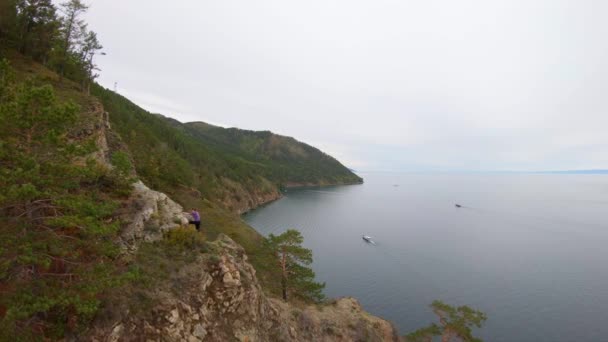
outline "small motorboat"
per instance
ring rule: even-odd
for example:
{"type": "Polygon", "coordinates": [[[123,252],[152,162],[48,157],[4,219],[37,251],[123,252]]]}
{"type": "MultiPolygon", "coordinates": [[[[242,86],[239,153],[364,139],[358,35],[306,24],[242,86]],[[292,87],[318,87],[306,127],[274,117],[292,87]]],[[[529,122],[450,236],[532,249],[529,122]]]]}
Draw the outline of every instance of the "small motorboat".
{"type": "Polygon", "coordinates": [[[461,208],[463,207],[459,204],[455,204],[455,207],[460,208],[461,208]]]}
{"type": "Polygon", "coordinates": [[[362,239],[367,242],[375,245],[375,243],[370,236],[364,235],[363,234],[362,239]]]}

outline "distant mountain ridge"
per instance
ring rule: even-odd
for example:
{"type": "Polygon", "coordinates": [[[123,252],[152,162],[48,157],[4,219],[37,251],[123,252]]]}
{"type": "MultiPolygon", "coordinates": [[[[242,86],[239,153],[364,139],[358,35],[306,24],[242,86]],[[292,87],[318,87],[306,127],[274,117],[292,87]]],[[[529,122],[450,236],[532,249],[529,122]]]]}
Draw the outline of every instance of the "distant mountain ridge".
{"type": "Polygon", "coordinates": [[[544,171],[540,171],[534,173],[540,173],[561,174],[608,174],[608,169],[586,169],[582,170],[564,170],[544,171]]]}

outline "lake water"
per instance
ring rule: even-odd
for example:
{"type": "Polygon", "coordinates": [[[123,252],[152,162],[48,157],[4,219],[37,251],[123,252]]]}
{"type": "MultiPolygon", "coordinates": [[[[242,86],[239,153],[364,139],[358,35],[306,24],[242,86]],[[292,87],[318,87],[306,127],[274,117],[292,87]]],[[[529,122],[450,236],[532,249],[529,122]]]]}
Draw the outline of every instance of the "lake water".
{"type": "Polygon", "coordinates": [[[355,296],[366,310],[394,322],[403,335],[436,320],[428,306],[435,298],[450,304],[468,305],[483,311],[490,317],[477,335],[489,341],[607,341],[608,334],[608,175],[488,174],[430,174],[362,173],[364,185],[289,190],[284,198],[245,215],[244,219],[262,234],[279,233],[288,228],[300,229],[305,239],[305,246],[312,249],[317,280],[327,282],[326,293],[329,297],[355,296]],[[377,244],[372,246],[361,239],[362,233],[372,236],[377,244]],[[467,207],[456,209],[455,202],[467,207]]]}

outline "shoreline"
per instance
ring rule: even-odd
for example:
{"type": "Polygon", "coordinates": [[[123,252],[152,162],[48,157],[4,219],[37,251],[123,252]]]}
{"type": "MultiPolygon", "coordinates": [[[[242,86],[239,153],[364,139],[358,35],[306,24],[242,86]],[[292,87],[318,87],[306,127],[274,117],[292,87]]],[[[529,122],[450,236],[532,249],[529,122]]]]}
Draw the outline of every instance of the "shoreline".
{"type": "Polygon", "coordinates": [[[283,190],[278,189],[278,196],[267,201],[260,203],[254,207],[252,207],[237,215],[241,217],[251,212],[251,211],[259,209],[283,198],[285,190],[300,190],[308,188],[322,188],[338,186],[345,186],[364,185],[363,179],[361,182],[345,183],[321,184],[300,184],[296,185],[292,183],[292,185],[284,186],[283,190]]]}

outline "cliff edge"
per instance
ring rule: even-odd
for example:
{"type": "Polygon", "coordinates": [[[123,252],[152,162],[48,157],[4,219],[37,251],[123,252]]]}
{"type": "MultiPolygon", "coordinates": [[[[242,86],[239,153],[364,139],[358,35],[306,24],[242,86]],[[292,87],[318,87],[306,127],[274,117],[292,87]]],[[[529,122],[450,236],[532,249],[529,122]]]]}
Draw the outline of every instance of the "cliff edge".
{"type": "MultiPolygon", "coordinates": [[[[179,252],[185,261],[173,264],[166,268],[155,260],[149,260],[153,268],[161,268],[162,276],[154,280],[151,286],[135,287],[132,294],[128,289],[121,296],[111,297],[89,331],[87,340],[100,341],[290,341],[400,341],[398,333],[391,323],[366,313],[357,300],[349,297],[336,299],[322,305],[297,305],[274,298],[265,293],[243,247],[224,234],[220,234],[214,242],[202,242],[202,248],[187,248],[179,252]]],[[[124,202],[120,215],[124,224],[120,232],[118,241],[128,259],[147,257],[146,252],[139,252],[140,248],[152,247],[155,252],[161,249],[153,243],[163,241],[167,233],[186,225],[188,221],[182,207],[165,194],[151,189],[138,179],[133,185],[132,192],[124,202]]],[[[118,137],[113,135],[108,115],[100,104],[94,102],[89,117],[96,118],[94,128],[83,131],[79,136],[93,136],[97,149],[92,155],[97,162],[111,168],[110,156],[112,151],[126,149],[118,137]]]]}
{"type": "Polygon", "coordinates": [[[208,252],[199,254],[186,266],[169,270],[168,279],[146,293],[155,300],[146,311],[132,312],[125,303],[111,309],[103,321],[99,320],[89,333],[90,340],[97,341],[259,341],[399,341],[398,332],[389,322],[366,313],[355,298],[341,298],[324,305],[297,306],[267,296],[262,289],[256,276],[256,271],[250,263],[244,249],[223,233],[215,241],[206,243],[208,252]]]}

